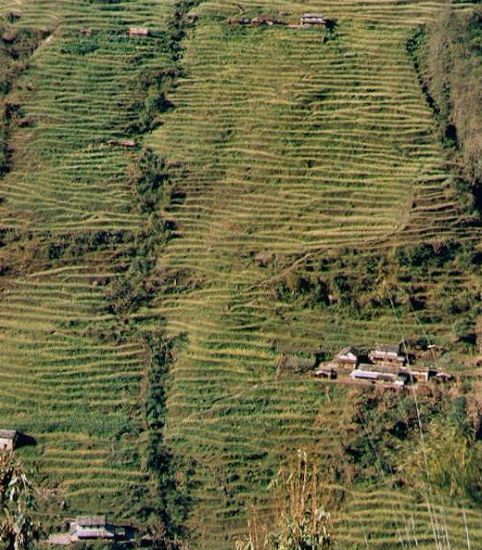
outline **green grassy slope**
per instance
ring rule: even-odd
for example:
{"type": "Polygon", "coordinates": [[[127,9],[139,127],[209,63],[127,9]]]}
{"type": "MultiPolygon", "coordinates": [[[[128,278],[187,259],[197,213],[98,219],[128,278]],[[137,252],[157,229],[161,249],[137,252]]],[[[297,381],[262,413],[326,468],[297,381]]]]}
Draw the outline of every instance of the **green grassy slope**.
{"type": "MultiPolygon", "coordinates": [[[[0,380],[3,390],[0,405],[0,427],[16,426],[37,438],[37,446],[20,451],[67,506],[50,521],[79,512],[102,513],[136,523],[155,498],[156,477],[147,467],[149,428],[145,412],[150,356],[143,336],[167,323],[168,334],[178,338],[166,388],[168,417],[163,435],[176,460],[193,462],[192,478],[187,480],[192,504],[189,522],[196,548],[233,548],[233,539],[246,531],[247,508],[252,504],[264,519],[273,512],[270,483],[281,466],[301,448],[320,461],[330,485],[333,471],[349,469],[344,438],[356,412],[357,393],[338,386],[329,389],[307,377],[276,370],[282,352],[331,354],[344,345],[422,338],[451,347],[456,312],[442,309],[447,293],[473,300],[481,294],[480,272],[455,258],[418,271],[393,248],[455,242],[471,246],[480,235],[457,192],[405,45],[415,26],[436,15],[443,1],[243,1],[247,12],[273,12],[295,21],[303,11],[323,11],[339,24],[326,42],[318,30],[228,28],[224,20],[238,12],[237,2],[206,0],[194,9],[200,18],[183,43],[182,74],[169,98],[175,108],[162,115],[163,125],[144,137],[139,130],[139,86],[147,72],[171,67],[166,31],[175,3],[170,0],[64,0],[0,0],[0,13],[21,12],[13,28],[32,27],[50,31],[11,92],[29,123],[12,131],[13,169],[0,180],[0,293],[0,380]],[[163,240],[164,232],[137,205],[136,185],[139,151],[106,144],[109,139],[134,138],[154,149],[167,165],[166,195],[158,212],[172,230],[170,244],[153,252],[144,235],[163,240]],[[155,300],[117,316],[108,297],[113,281],[124,281],[123,272],[142,258],[141,247],[156,255],[155,300]],[[380,306],[359,309],[343,303],[342,284],[333,305],[309,302],[299,293],[302,278],[354,278],[362,287],[381,273],[370,298],[380,306]],[[135,24],[160,31],[148,39],[128,39],[126,30],[135,24]]],[[[335,535],[343,548],[465,547],[468,536],[474,549],[481,543],[480,513],[462,499],[423,499],[392,482],[393,474],[377,464],[379,479],[368,486],[345,484],[343,506],[333,512],[335,535]]],[[[451,368],[457,349],[444,360],[451,368]]]]}
{"type": "MultiPolygon", "coordinates": [[[[329,461],[341,454],[338,421],[346,410],[346,392],[339,390],[329,398],[335,402],[333,414],[327,414],[327,392],[314,381],[275,373],[281,350],[335,352],[341,345],[428,336],[444,345],[450,340],[451,319],[440,317],[425,328],[414,309],[394,314],[389,305],[368,317],[351,315],[337,309],[299,306],[280,300],[273,283],[298,265],[318,274],[320,260],[356,250],[361,257],[401,245],[468,237],[463,211],[455,195],[429,110],[404,46],[415,25],[431,18],[441,5],[431,2],[245,2],[242,7],[277,14],[283,12],[295,22],[301,12],[321,10],[339,22],[333,37],[323,44],[319,32],[284,28],[244,29],[226,27],[225,19],[237,13],[236,2],[207,2],[196,9],[201,19],[186,45],[184,64],[187,74],[171,99],[177,108],[148,142],[167,160],[183,164],[182,176],[173,184],[187,196],[169,215],[176,221],[179,236],[159,259],[159,268],[189,275],[197,284],[161,299],[159,311],[168,317],[171,333],[187,332],[187,343],[174,363],[168,397],[169,416],[166,434],[176,453],[192,455],[198,463],[191,525],[199,534],[201,548],[230,547],[232,535],[245,529],[246,505],[254,504],[261,510],[269,500],[268,481],[283,461],[301,447],[329,461]],[[268,255],[268,267],[261,267],[256,254],[268,255]]],[[[413,517],[426,547],[432,547],[435,537],[426,516],[409,508],[390,508],[390,500],[377,500],[380,516],[363,515],[363,521],[340,525],[341,539],[365,546],[365,536],[370,536],[370,548],[413,545],[413,533],[406,531],[413,517]],[[402,534],[393,533],[394,520],[401,522],[402,534]]],[[[449,535],[462,542],[465,531],[460,513],[448,527],[449,535]]],[[[429,294],[438,283],[419,279],[421,294],[429,294]]],[[[464,287],[470,274],[454,273],[453,285],[464,287]]],[[[474,537],[480,537],[480,530],[473,523],[474,537]]],[[[432,302],[433,313],[440,306],[432,302]]]]}
{"type": "Polygon", "coordinates": [[[21,452],[38,464],[40,476],[55,490],[56,502],[66,500],[66,514],[104,512],[113,517],[136,520],[139,509],[149,502],[149,477],[141,451],[145,446],[142,393],[146,385],[147,351],[141,339],[122,336],[105,296],[105,282],[117,278],[127,260],[122,256],[144,221],[135,206],[135,191],[129,174],[139,154],[105,143],[110,139],[129,138],[131,124],[137,120],[136,106],[139,75],[153,68],[160,71],[167,63],[165,35],[147,39],[128,39],[127,30],[131,25],[145,25],[163,32],[172,5],[168,2],[121,2],[110,4],[77,0],[69,2],[0,2],[0,11],[6,15],[13,7],[22,15],[11,28],[33,27],[51,32],[30,59],[28,70],[19,78],[12,93],[22,106],[22,117],[32,120],[28,127],[14,129],[10,145],[14,150],[12,171],[1,180],[1,225],[5,238],[0,329],[2,399],[0,406],[0,425],[16,427],[37,438],[37,446],[21,452]],[[93,29],[91,37],[79,34],[83,28],[93,29]]]}

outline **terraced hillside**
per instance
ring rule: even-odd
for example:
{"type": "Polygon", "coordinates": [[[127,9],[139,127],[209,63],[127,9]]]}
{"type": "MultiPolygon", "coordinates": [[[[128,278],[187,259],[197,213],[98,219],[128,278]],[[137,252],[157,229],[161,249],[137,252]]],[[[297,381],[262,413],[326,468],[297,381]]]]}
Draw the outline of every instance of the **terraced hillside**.
{"type": "MultiPolygon", "coordinates": [[[[268,483],[279,466],[300,447],[330,461],[341,453],[339,418],[347,415],[344,390],[332,395],[304,377],[281,374],[275,369],[282,353],[334,352],[344,345],[421,338],[428,342],[449,343],[453,317],[440,315],[438,296],[447,285],[441,270],[429,280],[425,277],[381,281],[379,289],[386,306],[366,313],[338,307],[318,307],[280,298],[279,285],[299,290],[305,281],[325,277],[331,257],[356,257],[359,278],[372,268],[372,256],[401,247],[477,237],[477,229],[470,230],[434,129],[434,123],[405,46],[416,25],[434,17],[441,5],[433,2],[243,2],[247,14],[267,12],[295,22],[303,11],[323,11],[339,23],[325,41],[319,30],[305,31],[276,26],[264,29],[229,27],[225,21],[239,11],[235,2],[204,2],[195,9],[201,18],[186,45],[184,64],[187,74],[171,99],[177,107],[147,142],[170,162],[183,164],[182,176],[174,184],[183,200],[166,214],[174,219],[179,234],[159,260],[160,269],[174,271],[196,283],[161,300],[160,312],[168,317],[171,333],[186,332],[187,342],[174,363],[168,397],[167,439],[178,454],[190,453],[198,463],[192,526],[199,534],[199,547],[230,547],[233,534],[244,532],[247,506],[270,507],[268,483]],[[415,296],[427,301],[424,311],[395,305],[396,296],[415,296]],[[327,400],[336,400],[339,414],[326,415],[327,400]]],[[[412,520],[425,532],[418,542],[430,548],[438,538],[424,516],[410,509],[391,509],[389,500],[376,500],[381,514],[342,526],[341,540],[361,547],[386,548],[416,544],[407,527],[412,520]],[[398,517],[403,532],[395,536],[392,523],[398,517]]],[[[452,290],[479,284],[470,273],[453,270],[452,290]]],[[[464,537],[464,523],[446,526],[447,537],[464,537]]],[[[350,278],[352,266],[348,260],[337,273],[350,278]]],[[[480,541],[480,530],[474,525],[473,537],[480,541]]]]}
{"type": "Polygon", "coordinates": [[[11,170],[1,181],[2,270],[0,328],[2,398],[0,408],[1,426],[13,426],[36,438],[37,445],[22,452],[36,463],[48,489],[55,488],[54,512],[65,514],[105,512],[113,517],[141,521],[141,511],[152,504],[152,485],[143,452],[147,444],[144,408],[149,353],[142,337],[120,327],[106,297],[106,284],[116,280],[128,264],[126,254],[145,220],[137,208],[131,173],[140,152],[106,142],[135,137],[138,119],[139,83],[141,76],[162,70],[168,62],[165,29],[172,4],[162,1],[104,3],[74,0],[70,2],[28,1],[14,3],[7,0],[0,3],[1,14],[12,14],[10,27],[12,34],[31,28],[43,30],[46,38],[29,60],[27,69],[18,78],[8,100],[21,106],[19,117],[28,122],[14,126],[9,145],[14,152],[11,170]],[[128,27],[148,25],[159,34],[146,40],[128,38],[128,27]]]}
{"type": "MultiPolygon", "coordinates": [[[[143,525],[156,514],[166,523],[183,520],[186,503],[192,548],[233,548],[236,539],[245,535],[250,510],[269,524],[276,506],[272,487],[278,471],[302,448],[318,463],[328,493],[338,495],[332,511],[334,537],[340,548],[477,548],[482,543],[481,513],[464,495],[437,493],[421,469],[417,486],[402,482],[387,458],[376,454],[377,425],[363,417],[364,393],[341,386],[324,386],[310,377],[282,370],[282,355],[331,357],[342,345],[409,340],[446,346],[441,366],[476,377],[481,367],[460,361],[461,351],[474,356],[474,347],[462,339],[454,344],[454,325],[461,315],[472,315],[482,291],[479,265],[473,262],[481,231],[454,180],[455,174],[436,135],[435,123],[406,48],[416,26],[436,16],[444,1],[244,1],[241,7],[249,14],[268,12],[294,23],[304,11],[322,11],[337,22],[332,31],[280,27],[241,28],[225,23],[239,12],[238,2],[153,0],[0,0],[0,14],[7,16],[10,33],[35,27],[45,38],[22,69],[6,99],[15,108],[7,143],[12,152],[10,171],[0,179],[0,379],[3,388],[0,427],[13,426],[35,437],[38,445],[19,450],[30,465],[34,463],[53,503],[44,513],[46,527],[76,513],[107,513],[110,517],[143,525]],[[359,481],[360,456],[350,455],[359,435],[365,444],[364,459],[373,476],[359,481]],[[172,339],[172,356],[151,344],[165,329],[172,339]],[[127,36],[130,26],[147,26],[152,32],[148,38],[127,36]],[[188,7],[197,15],[195,24],[185,15],[188,7]],[[180,489],[190,492],[185,503],[180,489]]],[[[379,402],[409,426],[426,421],[430,405],[442,416],[446,411],[437,395],[419,399],[412,395],[379,402]]],[[[416,436],[400,450],[401,472],[426,448],[416,436]]]]}

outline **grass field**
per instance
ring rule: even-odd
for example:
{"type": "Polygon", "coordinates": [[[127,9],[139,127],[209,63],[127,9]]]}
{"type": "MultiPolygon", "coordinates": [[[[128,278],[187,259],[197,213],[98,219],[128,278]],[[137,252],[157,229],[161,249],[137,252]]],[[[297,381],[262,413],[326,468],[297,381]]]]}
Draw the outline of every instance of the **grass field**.
{"type": "MultiPolygon", "coordinates": [[[[347,462],[340,435],[351,422],[359,394],[341,387],[326,388],[309,377],[276,371],[283,350],[300,355],[322,352],[329,356],[345,345],[424,338],[451,348],[454,314],[440,313],[445,293],[475,296],[482,290],[478,271],[453,262],[425,273],[402,265],[398,280],[380,281],[384,305],[365,314],[341,304],[333,307],[284,298],[278,287],[291,277],[343,275],[364,281],[364,266],[380,257],[393,258],[395,248],[456,241],[472,247],[481,236],[462,203],[405,44],[415,27],[437,15],[443,1],[245,1],[246,12],[269,12],[295,22],[304,11],[321,11],[338,22],[325,42],[323,31],[282,28],[244,29],[226,26],[225,20],[238,13],[237,2],[206,0],[193,10],[200,17],[183,42],[182,74],[168,98],[175,107],[162,115],[162,125],[148,134],[133,130],[138,119],[138,85],[144,73],[172,67],[165,33],[176,3],[170,0],[122,0],[118,2],[18,0],[13,7],[23,15],[14,25],[49,30],[48,37],[35,52],[13,91],[31,125],[12,132],[13,168],[0,182],[0,227],[9,237],[3,257],[16,257],[15,269],[1,277],[0,343],[1,425],[17,427],[37,438],[37,446],[20,451],[68,508],[61,514],[102,513],[136,523],[152,499],[152,473],[146,468],[146,423],[144,408],[150,355],[141,336],[166,324],[169,336],[179,337],[167,383],[167,418],[163,435],[175,458],[193,463],[189,521],[195,547],[210,549],[233,548],[235,538],[245,533],[249,506],[268,519],[273,509],[270,484],[281,466],[303,448],[326,468],[326,485],[331,485],[331,467],[347,462]],[[140,151],[107,145],[107,140],[130,138],[152,148],[169,166],[169,201],[164,201],[158,213],[174,227],[169,244],[156,253],[156,273],[171,283],[159,286],[155,299],[119,322],[106,300],[105,281],[119,279],[134,255],[136,239],[148,223],[138,207],[132,176],[140,151]],[[128,39],[129,26],[147,26],[157,32],[152,38],[128,39]],[[424,308],[398,307],[395,295],[412,296],[424,302],[424,308]],[[49,245],[69,241],[70,250],[58,255],[49,245]],[[330,263],[344,257],[357,259],[356,266],[330,263]]],[[[341,548],[477,548],[482,543],[481,512],[461,498],[419,498],[406,487],[393,487],[394,476],[379,465],[379,483],[343,486],[344,504],[333,511],[334,533],[341,548]]],[[[12,1],[0,0],[0,14],[12,11],[12,1]]],[[[58,507],[48,522],[60,522],[58,507]]],[[[455,350],[443,363],[452,366],[455,350]]]]}
{"type": "Polygon", "coordinates": [[[56,487],[56,503],[66,500],[65,514],[105,512],[114,518],[137,520],[139,509],[149,503],[149,481],[142,450],[145,446],[142,389],[147,376],[147,352],[141,338],[115,338],[118,323],[108,308],[103,281],[117,278],[126,260],[121,255],[144,220],[134,206],[135,194],[129,175],[130,166],[136,162],[138,154],[106,143],[109,139],[129,138],[129,127],[136,119],[135,102],[139,75],[154,68],[159,71],[167,62],[164,37],[132,40],[127,37],[128,26],[146,25],[163,32],[171,4],[165,1],[122,2],[109,5],[77,0],[69,2],[0,2],[0,11],[5,14],[15,7],[22,15],[13,28],[31,27],[49,31],[48,37],[33,54],[28,69],[16,83],[15,99],[22,104],[22,115],[33,121],[27,128],[16,128],[12,135],[13,167],[1,182],[1,227],[12,236],[21,268],[3,279],[0,322],[2,400],[0,407],[1,424],[14,426],[37,438],[37,446],[22,452],[36,462],[46,485],[56,487]],[[74,236],[79,244],[62,253],[62,242],[68,249],[74,236]],[[80,35],[80,29],[92,29],[92,36],[80,35]]]}
{"type": "MultiPolygon", "coordinates": [[[[304,11],[322,11],[339,22],[333,37],[323,44],[319,31],[298,31],[286,28],[251,29],[229,28],[224,21],[238,12],[235,2],[204,2],[197,10],[201,19],[187,43],[184,59],[187,74],[171,99],[176,108],[147,142],[169,161],[182,163],[185,169],[174,185],[185,193],[186,199],[168,214],[177,222],[179,236],[159,259],[160,269],[186,270],[197,283],[193,290],[161,298],[159,311],[168,318],[171,332],[186,331],[188,340],[173,367],[168,396],[167,438],[179,455],[190,453],[198,462],[192,527],[199,533],[200,547],[230,547],[232,534],[244,531],[247,505],[269,506],[268,482],[281,464],[301,447],[330,461],[340,453],[339,420],[347,415],[345,390],[332,395],[310,380],[275,373],[282,348],[300,353],[321,350],[332,353],[347,343],[365,344],[424,336],[444,344],[450,339],[450,319],[444,318],[425,326],[415,311],[398,314],[385,307],[368,320],[328,308],[303,307],[280,301],[267,282],[299,263],[302,270],[324,258],[356,250],[370,254],[402,245],[469,236],[430,113],[404,45],[416,25],[434,16],[441,5],[431,2],[274,2],[243,3],[243,7],[275,14],[290,13],[284,18],[294,20],[304,11]],[[271,258],[263,268],[255,257],[260,253],[271,258]],[[333,405],[335,413],[325,413],[333,405]]],[[[355,508],[368,498],[380,512],[375,516],[366,510],[339,517],[341,547],[365,547],[368,536],[370,548],[410,547],[419,535],[419,544],[433,548],[435,535],[420,508],[394,508],[381,490],[361,492],[355,508]],[[418,535],[406,531],[413,517],[418,535]],[[394,533],[394,520],[400,523],[401,534],[394,533]]],[[[447,529],[455,547],[464,547],[464,518],[455,515],[447,529]]],[[[420,294],[429,292],[439,284],[437,280],[421,281],[420,294]]],[[[480,540],[480,531],[474,523],[473,540],[480,540]]],[[[460,286],[466,284],[465,274],[460,273],[460,286]]]]}

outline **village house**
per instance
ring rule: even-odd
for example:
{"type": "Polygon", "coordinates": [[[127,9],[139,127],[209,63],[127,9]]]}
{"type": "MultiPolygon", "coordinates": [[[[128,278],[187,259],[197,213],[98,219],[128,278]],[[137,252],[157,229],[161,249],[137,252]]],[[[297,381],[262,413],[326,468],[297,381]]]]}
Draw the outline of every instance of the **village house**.
{"type": "Polygon", "coordinates": [[[325,26],[327,23],[324,17],[321,13],[306,13],[301,16],[300,21],[300,25],[303,27],[321,26],[325,26]]]}
{"type": "Polygon", "coordinates": [[[106,142],[110,146],[117,146],[115,145],[121,146],[127,148],[135,148],[137,145],[136,141],[127,139],[123,140],[121,140],[111,139],[106,142]]]}
{"type": "Polygon", "coordinates": [[[133,37],[137,36],[146,37],[150,35],[150,31],[148,28],[142,27],[131,27],[128,32],[129,36],[133,37]]]}
{"type": "Polygon", "coordinates": [[[0,430],[0,450],[7,451],[13,451],[15,448],[18,441],[19,433],[15,430],[6,430],[2,429],[4,430],[0,430]]]}
{"type": "Polygon", "coordinates": [[[383,372],[371,370],[367,370],[362,368],[358,368],[353,370],[350,374],[350,378],[357,380],[364,380],[372,382],[389,382],[393,383],[397,380],[397,375],[392,373],[387,372],[383,372]]]}
{"type": "Polygon", "coordinates": [[[46,543],[52,545],[67,545],[78,542],[85,541],[103,540],[104,541],[126,539],[126,529],[122,527],[118,527],[108,523],[105,515],[96,515],[92,516],[78,516],[75,520],[70,522],[69,533],[59,533],[50,535],[46,543]]]}
{"type": "Polygon", "coordinates": [[[401,344],[395,345],[377,345],[369,354],[369,358],[371,362],[378,363],[394,363],[403,365],[406,361],[406,357],[401,353],[401,344]]]}
{"type": "Polygon", "coordinates": [[[375,383],[379,378],[380,373],[375,371],[370,371],[362,369],[354,369],[350,374],[350,378],[354,379],[371,381],[375,383]]]}
{"type": "Polygon", "coordinates": [[[318,378],[324,378],[332,380],[335,380],[337,377],[337,373],[335,369],[333,368],[323,368],[323,367],[314,371],[314,376],[318,378]]]}
{"type": "Polygon", "coordinates": [[[359,364],[360,358],[360,351],[356,348],[352,346],[349,346],[344,348],[336,355],[335,360],[336,363],[341,366],[346,366],[355,367],[359,364]]]}
{"type": "Polygon", "coordinates": [[[254,17],[251,21],[251,25],[254,26],[259,26],[263,25],[272,26],[276,23],[273,17],[269,15],[260,15],[256,17],[254,17]]]}
{"type": "Polygon", "coordinates": [[[228,24],[231,25],[236,25],[247,26],[251,24],[251,19],[248,17],[244,17],[240,18],[232,18],[228,19],[228,24]]]}
{"type": "Polygon", "coordinates": [[[106,518],[103,514],[98,516],[78,516],[75,521],[71,522],[69,532],[72,542],[89,539],[115,539],[115,531],[113,526],[107,524],[106,518]]]}

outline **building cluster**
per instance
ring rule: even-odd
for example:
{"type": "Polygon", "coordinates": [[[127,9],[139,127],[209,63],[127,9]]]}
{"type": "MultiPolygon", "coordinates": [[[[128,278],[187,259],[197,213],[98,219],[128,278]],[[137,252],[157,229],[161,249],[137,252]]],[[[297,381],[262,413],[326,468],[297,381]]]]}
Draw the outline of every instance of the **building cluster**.
{"type": "Polygon", "coordinates": [[[447,373],[428,368],[415,368],[409,363],[407,354],[403,352],[401,345],[382,344],[375,347],[366,354],[362,353],[358,348],[351,346],[342,349],[336,356],[333,362],[323,366],[315,371],[315,376],[323,378],[336,379],[339,374],[348,374],[351,380],[387,384],[393,387],[404,387],[411,384],[427,383],[431,380],[446,382],[452,380],[453,376],[447,373]]]}
{"type": "MultiPolygon", "coordinates": [[[[262,26],[288,25],[286,22],[268,14],[263,14],[252,18],[244,16],[228,19],[228,24],[232,25],[249,26],[257,27],[262,26]]],[[[305,13],[300,17],[299,24],[293,25],[289,25],[292,28],[308,28],[325,26],[329,23],[321,13],[305,13]]]]}

